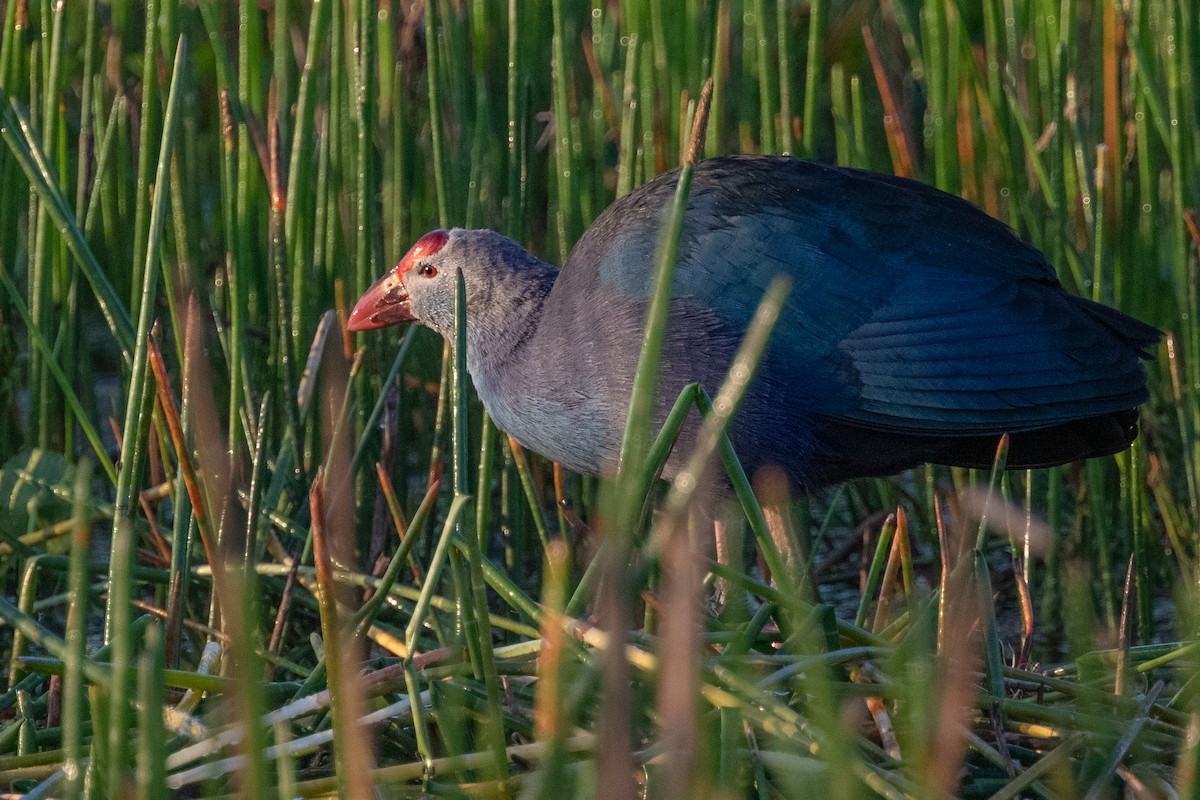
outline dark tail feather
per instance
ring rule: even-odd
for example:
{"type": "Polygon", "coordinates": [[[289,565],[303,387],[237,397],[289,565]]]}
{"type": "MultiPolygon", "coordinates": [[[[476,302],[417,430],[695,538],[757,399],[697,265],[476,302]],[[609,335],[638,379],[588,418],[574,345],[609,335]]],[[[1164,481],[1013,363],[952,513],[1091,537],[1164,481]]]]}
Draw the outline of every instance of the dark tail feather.
{"type": "MultiPolygon", "coordinates": [[[[999,435],[957,437],[899,433],[869,429],[841,423],[833,423],[823,428],[818,437],[818,449],[807,474],[792,477],[802,486],[811,489],[856,477],[889,475],[923,463],[986,469],[992,466],[999,440],[999,435]]],[[[1117,453],[1128,447],[1138,434],[1138,413],[1135,408],[1111,414],[1073,421],[1058,426],[1011,434],[1007,469],[1041,468],[1117,453]]]]}
{"type": "Polygon", "coordinates": [[[1111,307],[1074,295],[1069,295],[1070,301],[1103,325],[1136,351],[1142,359],[1153,359],[1153,349],[1158,346],[1164,334],[1158,329],[1111,307]]]}

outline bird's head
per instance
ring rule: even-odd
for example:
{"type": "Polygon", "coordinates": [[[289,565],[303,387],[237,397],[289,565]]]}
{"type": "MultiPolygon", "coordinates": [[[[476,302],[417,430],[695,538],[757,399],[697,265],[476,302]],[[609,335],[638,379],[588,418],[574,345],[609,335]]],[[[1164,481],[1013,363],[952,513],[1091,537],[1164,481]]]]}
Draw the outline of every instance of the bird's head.
{"type": "Polygon", "coordinates": [[[478,343],[482,337],[498,335],[507,339],[512,327],[526,321],[549,290],[557,270],[533,256],[516,242],[490,230],[434,230],[420,238],[394,268],[374,283],[360,298],[349,316],[348,327],[351,331],[366,331],[405,322],[418,322],[448,338],[453,336],[456,268],[462,270],[466,286],[468,314],[468,339],[478,343]]]}
{"type": "Polygon", "coordinates": [[[393,269],[380,278],[362,295],[349,316],[348,327],[351,331],[367,331],[405,322],[419,321],[434,327],[433,322],[444,315],[440,308],[448,302],[452,319],[455,274],[448,257],[452,255],[451,231],[435,230],[419,239],[393,269]]]}

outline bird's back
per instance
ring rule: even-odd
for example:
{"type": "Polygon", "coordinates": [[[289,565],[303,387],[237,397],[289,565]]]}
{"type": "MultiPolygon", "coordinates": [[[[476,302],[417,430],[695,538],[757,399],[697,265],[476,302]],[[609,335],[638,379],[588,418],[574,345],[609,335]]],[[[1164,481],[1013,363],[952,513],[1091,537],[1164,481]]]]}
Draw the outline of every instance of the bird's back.
{"type": "MultiPolygon", "coordinates": [[[[1009,466],[1042,465],[1118,451],[1136,436],[1136,406],[1148,398],[1142,359],[1161,337],[1158,331],[1110,308],[1067,294],[1042,256],[1003,225],[962,200],[914,181],[778,157],[733,156],[704,161],[696,166],[673,285],[672,319],[664,371],[664,405],[687,381],[699,379],[714,391],[737,342],[774,274],[789,274],[794,286],[757,379],[733,433],[735,445],[750,466],[779,462],[803,485],[811,486],[856,475],[888,473],[922,461],[970,465],[989,461],[998,435],[1014,434],[1009,466]]],[[[626,397],[652,277],[653,255],[661,220],[674,192],[677,174],[668,172],[612,204],[580,239],[547,300],[559,329],[591,352],[600,376],[615,376],[612,405],[626,397]]]]}

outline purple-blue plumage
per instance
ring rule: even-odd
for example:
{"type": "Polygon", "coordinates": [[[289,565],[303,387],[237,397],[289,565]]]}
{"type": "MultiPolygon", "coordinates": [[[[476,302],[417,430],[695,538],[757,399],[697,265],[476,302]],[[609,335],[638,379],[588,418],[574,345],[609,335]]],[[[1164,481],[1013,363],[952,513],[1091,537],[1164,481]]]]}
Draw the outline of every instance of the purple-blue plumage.
{"type": "MultiPolygon", "coordinates": [[[[1142,360],[1161,337],[1158,331],[1110,308],[1067,294],[1040,253],[969,203],[914,181],[784,158],[738,156],[704,160],[695,169],[676,270],[658,406],[660,419],[683,386],[697,380],[714,392],[769,281],[781,271],[790,274],[794,288],[731,436],[748,469],[778,463],[804,489],[855,476],[887,474],[925,461],[968,466],[989,465],[999,435],[1011,433],[1009,467],[1043,466],[1119,451],[1136,437],[1136,406],[1148,398],[1142,360]]],[[[429,234],[358,302],[349,325],[355,331],[413,319],[447,336],[452,332],[454,267],[461,267],[467,283],[468,366],[484,405],[500,427],[525,445],[579,472],[600,473],[615,464],[641,338],[660,220],[674,192],[676,173],[666,173],[611,205],[582,236],[561,273],[494,231],[458,230],[429,234]]]]}

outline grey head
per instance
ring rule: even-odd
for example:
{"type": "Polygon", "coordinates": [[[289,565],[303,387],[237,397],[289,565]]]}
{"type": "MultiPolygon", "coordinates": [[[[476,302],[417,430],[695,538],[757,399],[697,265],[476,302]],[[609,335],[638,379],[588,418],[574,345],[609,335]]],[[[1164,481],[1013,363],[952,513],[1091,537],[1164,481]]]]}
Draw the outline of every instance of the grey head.
{"type": "Polygon", "coordinates": [[[468,366],[473,375],[498,365],[535,330],[543,302],[557,275],[556,268],[538,259],[512,240],[491,230],[456,229],[431,231],[416,242],[395,267],[372,285],[361,297],[348,318],[350,331],[364,331],[406,322],[417,322],[450,339],[454,333],[454,302],[457,269],[463,273],[466,290],[468,366]]]}

